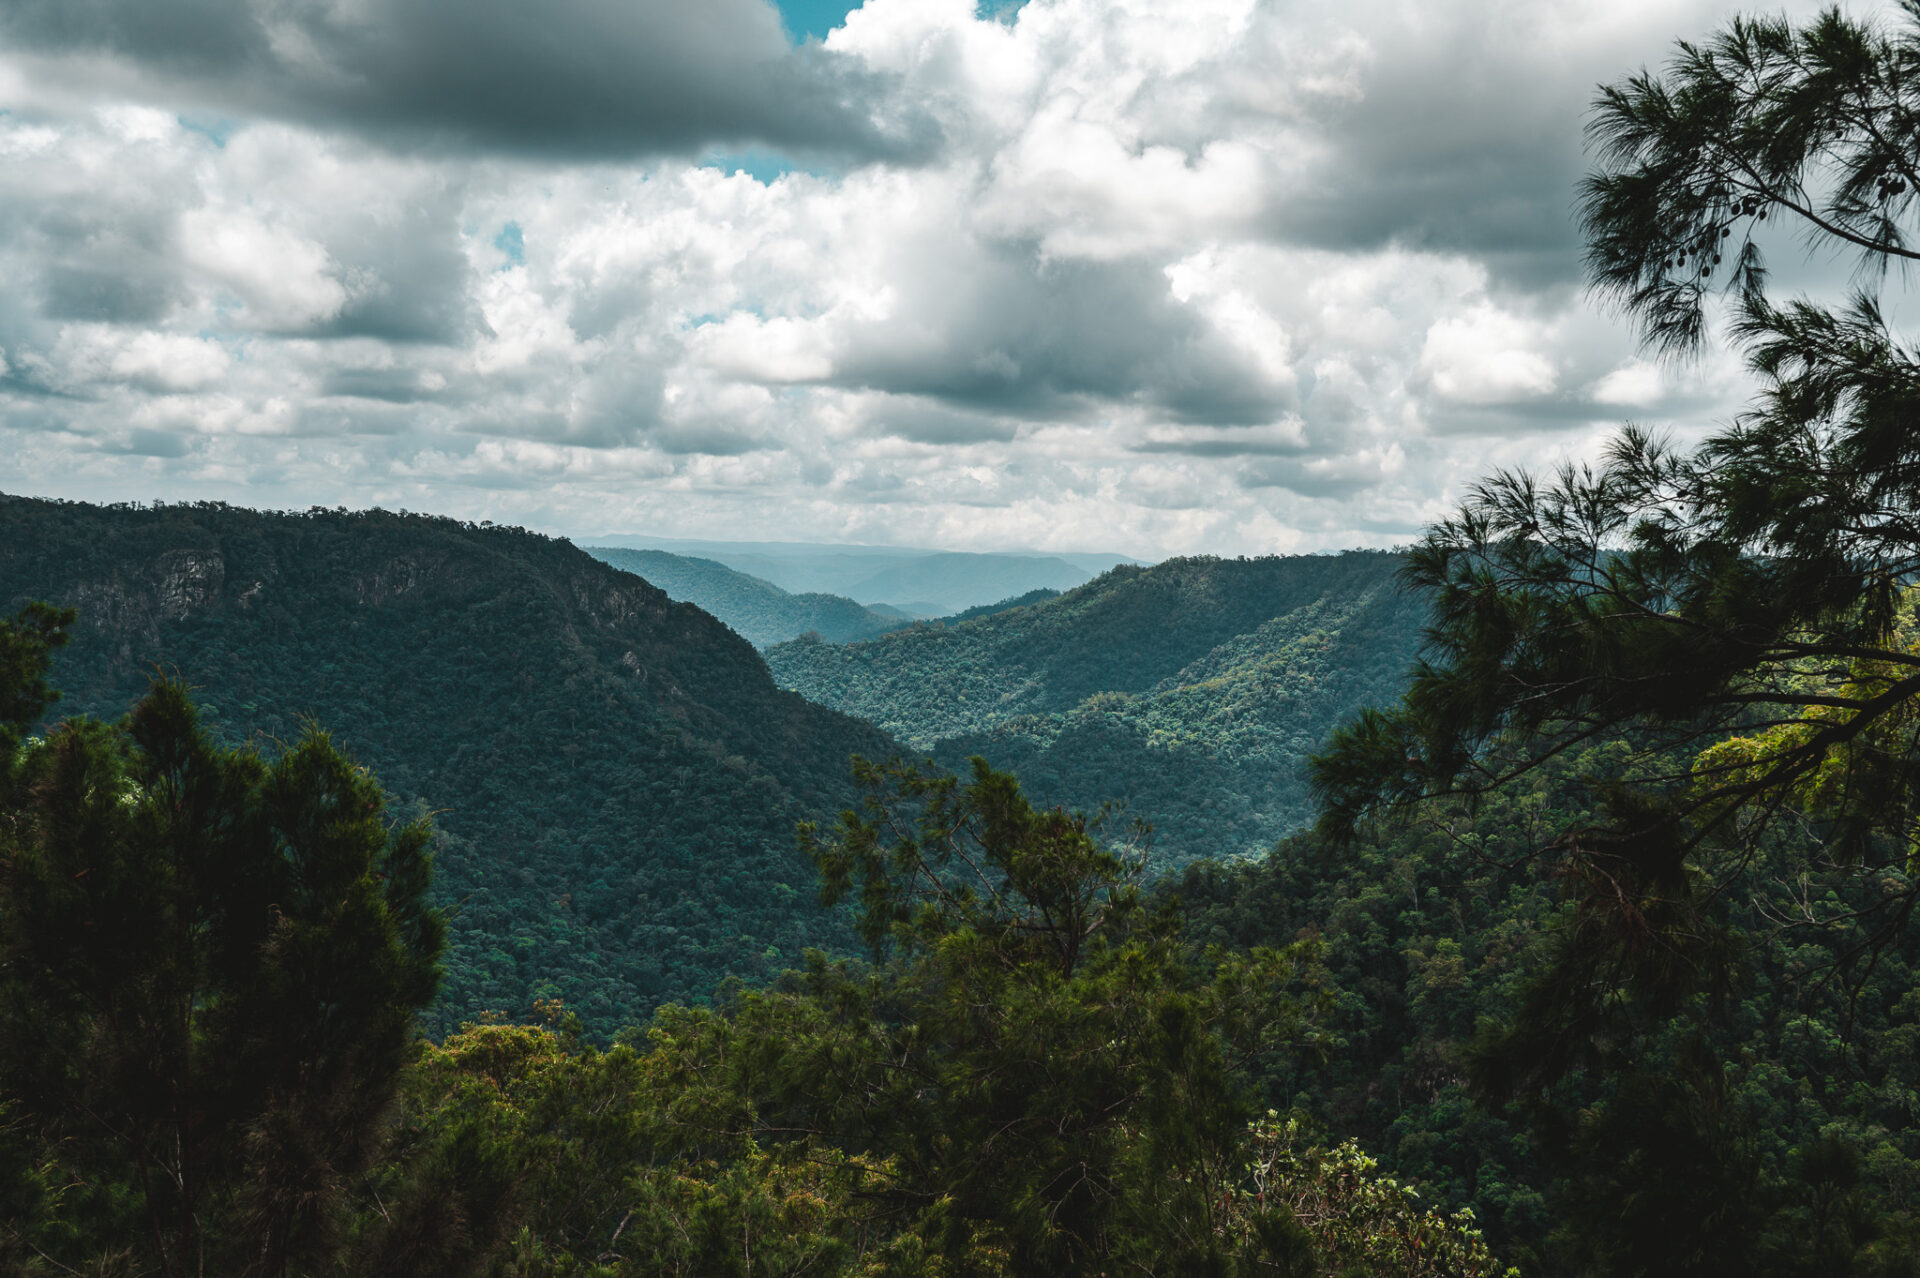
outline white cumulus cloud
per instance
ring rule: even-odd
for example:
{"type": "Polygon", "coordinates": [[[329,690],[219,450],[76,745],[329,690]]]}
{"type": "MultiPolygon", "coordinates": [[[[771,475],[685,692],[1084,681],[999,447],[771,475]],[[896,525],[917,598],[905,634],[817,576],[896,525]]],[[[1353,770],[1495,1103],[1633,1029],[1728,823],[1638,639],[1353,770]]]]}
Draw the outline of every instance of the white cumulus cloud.
{"type": "Polygon", "coordinates": [[[1572,184],[1584,166],[1579,125],[1594,84],[1661,60],[1675,37],[1704,35],[1733,10],[1721,2],[1600,7],[1564,0],[1429,5],[1408,0],[1033,0],[1001,20],[962,0],[868,0],[822,43],[789,44],[764,0],[696,6],[585,0],[469,6],[465,41],[448,40],[451,7],[407,0],[289,8],[257,0],[159,0],[84,42],[40,3],[11,7],[0,51],[0,488],[94,498],[214,497],[265,505],[388,504],[588,534],[613,531],[1172,552],[1295,550],[1405,541],[1487,468],[1589,453],[1627,413],[1695,432],[1733,411],[1747,383],[1724,355],[1692,368],[1655,367],[1581,294],[1572,184]],[[359,57],[397,78],[358,98],[340,88],[359,57]]]}

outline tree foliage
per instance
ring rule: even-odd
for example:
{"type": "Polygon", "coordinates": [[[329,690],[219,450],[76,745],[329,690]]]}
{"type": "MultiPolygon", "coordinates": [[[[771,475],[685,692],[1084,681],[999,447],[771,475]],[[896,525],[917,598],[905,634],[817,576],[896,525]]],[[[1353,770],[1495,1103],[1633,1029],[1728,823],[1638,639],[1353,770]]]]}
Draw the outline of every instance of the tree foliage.
{"type": "Polygon", "coordinates": [[[1757,221],[1793,222],[1820,244],[1861,253],[1864,280],[1913,255],[1902,228],[1913,209],[1920,12],[1910,6],[1890,31],[1828,12],[1806,25],[1740,18],[1706,45],[1683,44],[1670,67],[1603,90],[1590,128],[1605,168],[1589,179],[1584,209],[1593,282],[1639,318],[1648,342],[1681,351],[1701,343],[1716,260],[1742,235],[1726,288],[1733,329],[1764,389],[1738,421],[1689,450],[1629,427],[1596,466],[1563,468],[1552,480],[1505,472],[1477,484],[1456,517],[1436,525],[1410,557],[1407,576],[1434,604],[1428,654],[1398,710],[1366,714],[1340,732],[1315,766],[1326,832],[1347,837],[1367,813],[1434,794],[1483,792],[1577,744],[1612,734],[1640,746],[1640,763],[1610,785],[1599,818],[1551,840],[1581,889],[1580,943],[1569,946],[1557,1010],[1631,983],[1680,995],[1724,979],[1727,954],[1703,907],[1743,871],[1767,831],[1786,821],[1831,864],[1852,866],[1878,886],[1882,938],[1908,915],[1916,896],[1908,859],[1920,810],[1920,743],[1912,729],[1920,656],[1903,636],[1920,561],[1920,367],[1884,324],[1876,298],[1864,289],[1842,310],[1770,298],[1757,221]]]}
{"type": "Polygon", "coordinates": [[[408,1090],[406,1136],[383,1192],[426,1210],[385,1230],[389,1272],[650,1275],[793,1275],[1258,1274],[1326,1278],[1364,1262],[1371,1274],[1475,1277],[1495,1270],[1470,1221],[1421,1210],[1351,1145],[1329,1151],[1292,1126],[1245,1123],[1252,1076],[1276,1058],[1309,1050],[1323,1005],[1312,944],[1198,956],[1184,950],[1177,908],[1139,892],[1137,858],[1100,842],[1098,826],[1072,813],[1032,807],[1012,778],[980,765],[968,780],[901,765],[861,767],[867,801],[832,830],[807,832],[829,903],[857,895],[872,963],[809,954],[807,965],[765,990],[735,989],[719,1008],[666,1010],[605,1051],[585,1042],[559,1009],[550,1028],[475,1025],[427,1053],[408,1090]]]}
{"type": "MultiPolygon", "coordinates": [[[[890,1155],[899,1169],[899,1203],[945,1203],[955,1230],[989,1228],[1002,1239],[1016,1272],[1089,1272],[1140,1251],[1190,1266],[1220,1253],[1213,1203],[1238,1175],[1231,1156],[1240,1107],[1235,1059],[1303,1044],[1315,978],[1310,945],[1258,950],[1195,971],[1180,952],[1177,915],[1146,910],[1138,887],[1143,864],[1137,852],[1102,845],[1083,816],[1031,806],[1012,777],[975,760],[969,782],[901,766],[861,769],[869,797],[863,811],[847,813],[830,838],[805,830],[828,904],[857,890],[861,931],[876,951],[874,967],[815,960],[800,987],[805,1006],[834,1008],[821,1036],[787,1059],[784,1070],[811,1092],[768,1097],[777,1125],[804,1127],[890,1155]]],[[[789,1015],[797,1005],[777,996],[752,998],[753,1016],[789,1015]]]]}
{"type": "MultiPolygon", "coordinates": [[[[28,1269],[280,1275],[335,1254],[356,1179],[375,1161],[399,1073],[412,1051],[414,1016],[435,994],[444,925],[425,900],[431,871],[426,827],[389,824],[378,785],[314,728],[273,760],[212,743],[180,684],[162,679],[120,724],[68,719],[39,739],[20,740],[45,698],[42,664],[10,662],[0,700],[8,709],[8,747],[0,762],[0,1103],[13,1153],[33,1169],[23,1190],[32,1201],[4,1222],[4,1249],[28,1269]]],[[[0,627],[0,651],[46,651],[72,617],[34,608],[0,627]]]]}
{"type": "Polygon", "coordinates": [[[1516,1278],[1519,1271],[1501,1266],[1486,1248],[1469,1209],[1463,1208],[1448,1216],[1420,1204],[1417,1191],[1377,1172],[1378,1162],[1350,1139],[1330,1148],[1307,1141],[1297,1118],[1283,1121],[1272,1112],[1250,1124],[1251,1190],[1240,1197],[1257,1211],[1279,1208],[1324,1259],[1320,1262],[1340,1273],[1394,1274],[1438,1278],[1516,1278]]]}
{"type": "Polygon", "coordinates": [[[1910,918],[1873,951],[1885,884],[1833,861],[1787,823],[1759,842],[1745,868],[1696,910],[1734,961],[1717,996],[1624,982],[1604,964],[1634,956],[1582,949],[1582,899],[1563,859],[1536,855],[1560,831],[1603,823],[1608,791],[1640,763],[1633,741],[1614,739],[1573,748],[1476,800],[1432,800],[1402,822],[1368,822],[1343,847],[1305,831],[1257,862],[1192,867],[1176,884],[1195,944],[1238,948],[1308,935],[1320,940],[1332,998],[1324,1055],[1273,1060],[1260,1072],[1266,1102],[1358,1139],[1392,1177],[1420,1187],[1425,1202],[1470,1205],[1497,1254],[1529,1274],[1907,1274],[1920,1258],[1920,1217],[1913,1211],[1920,1174],[1920,927],[1910,918]]]}
{"type": "MultiPolygon", "coordinates": [[[[1647,341],[1664,350],[1686,353],[1705,340],[1709,300],[1718,292],[1737,298],[1741,339],[1765,347],[1769,336],[1787,341],[1777,354],[1814,353],[1805,343],[1843,330],[1795,323],[1821,317],[1818,308],[1775,310],[1767,301],[1766,229],[1800,229],[1815,248],[1857,255],[1863,281],[1878,281],[1897,263],[1920,259],[1910,232],[1920,193],[1920,43],[1913,26],[1920,9],[1907,0],[1891,29],[1830,8],[1803,25],[1782,17],[1737,17],[1705,43],[1681,42],[1663,74],[1645,72],[1602,89],[1589,124],[1589,138],[1604,167],[1586,180],[1583,204],[1590,276],[1598,289],[1637,316],[1647,341]]],[[[1871,305],[1854,307],[1870,349],[1891,349],[1871,305]]]]}

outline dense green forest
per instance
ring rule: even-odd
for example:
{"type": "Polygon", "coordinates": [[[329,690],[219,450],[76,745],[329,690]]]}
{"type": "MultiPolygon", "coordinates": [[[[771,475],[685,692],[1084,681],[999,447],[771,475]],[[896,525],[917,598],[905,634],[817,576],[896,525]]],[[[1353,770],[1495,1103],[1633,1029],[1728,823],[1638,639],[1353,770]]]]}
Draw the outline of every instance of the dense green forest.
{"type": "Polygon", "coordinates": [[[440,842],[435,899],[448,907],[451,943],[443,995],[427,1022],[444,1031],[489,1009],[522,1018],[538,998],[563,998],[602,1040],[661,1001],[700,1001],[728,975],[759,981],[795,961],[806,945],[842,943],[846,934],[809,905],[811,870],[793,848],[793,821],[838,810],[851,795],[846,762],[852,752],[884,755],[894,747],[882,734],[775,688],[754,650],[706,614],[553,538],[386,512],[264,514],[213,505],[121,508],[0,498],[0,608],[39,598],[77,607],[80,619],[55,671],[69,711],[118,718],[160,668],[189,682],[222,738],[292,740],[316,720],[417,813],[433,812],[440,842]]]}
{"type": "Polygon", "coordinates": [[[977,766],[968,782],[898,765],[862,768],[863,803],[830,828],[800,828],[827,906],[851,898],[865,962],[817,952],[764,990],[733,988],[715,1009],[666,1008],[606,1049],[584,1042],[577,1017],[548,1002],[545,1026],[473,1024],[435,1044],[413,1038],[413,1017],[433,999],[445,932],[428,899],[431,837],[425,822],[400,820],[368,772],[311,726],[294,742],[225,747],[205,728],[181,683],[160,679],[119,724],[72,718],[27,736],[49,699],[46,656],[66,640],[74,616],[36,603],[0,624],[0,1269],[14,1274],[696,1275],[974,1275],[1135,1273],[1490,1276],[1501,1272],[1465,1214],[1445,1215],[1387,1177],[1351,1142],[1333,1146],[1250,1104],[1250,1067],[1310,1049],[1325,1000],[1313,943],[1194,956],[1183,943],[1178,911],[1142,895],[1140,857],[1094,838],[1082,817],[1031,806],[1012,777],[977,766]]]}
{"type": "Polygon", "coordinates": [[[1613,787],[1645,761],[1626,738],[1571,752],[1476,804],[1434,801],[1343,846],[1304,832],[1256,863],[1194,865],[1175,886],[1196,944],[1236,948],[1318,939],[1333,999],[1324,1054],[1292,1057],[1265,1077],[1266,1102],[1356,1137],[1392,1171],[1438,1201],[1470,1204],[1501,1255],[1529,1274],[1916,1274],[1920,1261],[1920,927],[1905,918],[1888,934],[1880,876],[1832,863],[1802,839],[1771,839],[1750,858],[1728,852],[1713,867],[1722,881],[1706,918],[1729,966],[1718,983],[1663,998],[1652,988],[1609,1000],[1579,1032],[1578,1066],[1563,1077],[1531,1076],[1540,1044],[1497,1034],[1539,1003],[1578,932],[1581,904],[1562,863],[1541,853],[1560,829],[1593,827],[1613,787]]]}
{"type": "Polygon", "coordinates": [[[189,1247],[236,1272],[475,1273],[1500,1273],[1487,1248],[1530,1273],[1914,1273],[1919,930],[1909,925],[1866,964],[1871,912],[1845,927],[1786,927],[1767,909],[1785,880],[1830,912],[1871,903],[1873,882],[1779,840],[1750,862],[1715,916],[1741,960],[1736,982],[1672,1004],[1614,1003],[1585,1068],[1540,1089],[1489,1086],[1490,1026],[1510,1021],[1555,964],[1579,909],[1556,865],[1534,855],[1556,829],[1592,821],[1609,787],[1645,754],[1631,741],[1594,745],[1466,807],[1430,804],[1343,847],[1303,834],[1257,863],[1205,864],[1155,886],[1127,832],[1028,804],[1011,777],[976,768],[967,782],[893,765],[865,769],[863,806],[802,836],[826,898],[858,904],[847,941],[865,960],[814,953],[768,986],[727,990],[713,1007],[633,1019],[608,1049],[557,1002],[535,1026],[473,1025],[415,1053],[352,1053],[355,1037],[430,998],[418,982],[351,983],[325,1018],[277,1005],[307,985],[248,956],[321,947],[292,971],[353,973],[368,951],[323,915],[310,931],[219,939],[247,917],[286,928],[332,899],[278,881],[323,865],[303,841],[331,831],[402,971],[439,952],[425,904],[427,834],[320,735],[230,753],[198,732],[183,692],[161,687],[117,734],[73,724],[15,750],[0,797],[15,807],[0,862],[0,1010],[26,1054],[0,1057],[0,1093],[7,1097],[0,1259],[29,1274],[74,1264],[185,1273],[165,1252],[189,1247]],[[196,1210],[140,1181],[188,1166],[147,1149],[177,1121],[170,1098],[189,1076],[224,1128],[195,1121],[196,1210]],[[220,804],[261,811],[287,851],[225,850],[188,876],[167,867],[224,827],[220,804]],[[353,1142],[248,1142],[244,1131],[314,1124],[319,1105],[353,1142]],[[333,1054],[327,1091],[241,1086],[333,1054]],[[346,804],[360,825],[300,816],[313,803],[346,804]],[[102,1108],[145,1136],[86,1134],[102,1108]],[[278,903],[263,914],[234,908],[235,890],[278,903]],[[110,953],[70,943],[90,933],[117,938],[110,953]],[[173,1005],[200,1009],[185,1030],[163,1015],[173,1005]],[[103,1005],[139,1013],[104,1024],[103,1005]]]}
{"type": "Polygon", "coordinates": [[[760,649],[812,632],[830,643],[872,638],[906,623],[899,617],[880,614],[844,596],[818,593],[792,594],[771,583],[733,570],[713,560],[658,551],[586,546],[592,556],[648,581],[676,600],[693,604],[714,616],[760,649]]]}
{"type": "Polygon", "coordinates": [[[1123,566],[1063,595],[958,623],[917,625],[861,644],[833,645],[803,639],[769,649],[766,660],[780,683],[829,706],[867,719],[954,769],[975,754],[1016,773],[1039,799],[1090,808],[1112,800],[1156,827],[1155,855],[1169,868],[1201,856],[1256,855],[1312,818],[1306,759],[1344,715],[1397,697],[1419,641],[1424,602],[1396,585],[1400,558],[1378,551],[1332,556],[1176,559],[1147,568],[1123,566]]]}
{"type": "Polygon", "coordinates": [[[1040,603],[1058,597],[1062,591],[1041,587],[991,603],[985,603],[964,609],[947,617],[938,619],[948,624],[954,624],[987,616],[1036,603],[1040,603]]]}

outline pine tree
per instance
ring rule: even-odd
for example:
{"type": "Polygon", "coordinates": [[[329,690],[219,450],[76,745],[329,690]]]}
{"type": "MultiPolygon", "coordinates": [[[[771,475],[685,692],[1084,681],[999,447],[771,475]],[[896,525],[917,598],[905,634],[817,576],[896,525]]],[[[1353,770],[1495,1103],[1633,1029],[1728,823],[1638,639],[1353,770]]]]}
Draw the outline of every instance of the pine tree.
{"type": "Polygon", "coordinates": [[[424,824],[390,825],[377,783],[314,727],[274,759],[213,742],[180,682],[161,678],[122,722],[64,721],[34,740],[24,735],[47,702],[44,659],[72,618],[32,609],[0,625],[0,745],[0,1096],[16,1138],[44,1172],[38,1215],[1,1224],[16,1250],[52,1265],[159,1273],[277,1275],[312,1272],[335,1250],[355,1181],[378,1155],[398,1073],[414,1049],[413,1016],[436,992],[443,923],[425,899],[432,866],[424,824]]]}
{"type": "Polygon", "coordinates": [[[1909,2],[1888,29],[1829,11],[1801,27],[1783,19],[1738,19],[1705,44],[1682,43],[1668,67],[1601,90],[1589,132],[1604,166],[1586,181],[1583,209],[1592,284],[1638,319],[1647,343],[1673,355],[1698,350],[1717,298],[1764,390],[1735,423],[1688,451],[1629,427],[1596,467],[1566,467],[1550,479],[1504,472],[1476,484],[1457,516],[1432,528],[1411,556],[1406,578],[1433,601],[1429,647],[1401,707],[1364,715],[1337,734],[1315,765],[1324,831],[1345,839],[1368,814],[1435,795],[1480,794],[1591,740],[1628,740],[1638,752],[1632,764],[1596,782],[1606,819],[1562,831],[1542,852],[1562,856],[1581,905],[1562,964],[1535,990],[1539,1023],[1558,1041],[1530,1045],[1535,1079],[1569,1068],[1623,990],[1638,990],[1663,1007],[1726,978],[1728,953],[1700,907],[1743,873],[1762,839],[1790,833],[1822,865],[1851,866],[1885,890],[1872,910],[1883,939],[1920,901],[1912,856],[1920,830],[1920,660],[1913,591],[1920,565],[1920,363],[1887,326],[1877,290],[1891,267],[1919,257],[1909,233],[1920,203],[1920,6],[1909,2]],[[1842,308],[1769,296],[1765,243],[1777,229],[1799,230],[1818,247],[1859,255],[1858,290],[1842,308]]]}

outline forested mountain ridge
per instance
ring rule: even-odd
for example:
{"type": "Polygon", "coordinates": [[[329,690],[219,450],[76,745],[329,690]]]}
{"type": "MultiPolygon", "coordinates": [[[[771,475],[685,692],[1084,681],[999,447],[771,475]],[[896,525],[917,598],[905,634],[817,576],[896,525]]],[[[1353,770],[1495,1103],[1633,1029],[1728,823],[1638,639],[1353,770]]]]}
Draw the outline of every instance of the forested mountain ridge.
{"type": "Polygon", "coordinates": [[[730,568],[714,560],[674,554],[664,551],[587,545],[585,552],[611,565],[641,577],[665,591],[672,599],[696,605],[719,619],[757,647],[764,647],[812,632],[832,643],[872,638],[905,624],[901,618],[882,614],[844,596],[814,592],[792,593],[767,581],[730,568]]]}
{"type": "Polygon", "coordinates": [[[751,645],[706,614],[559,541],[526,532],[388,512],[265,514],[214,505],[115,508],[0,497],[0,607],[40,598],[80,609],[74,641],[56,660],[52,681],[66,692],[57,713],[120,716],[159,666],[188,680],[223,736],[292,739],[308,717],[320,722],[397,796],[437,815],[439,899],[453,906],[448,980],[436,1020],[447,1027],[490,1008],[521,1016],[538,997],[563,997],[599,1033],[632,1021],[663,1000],[700,1000],[727,974],[757,978],[790,962],[803,946],[844,939],[805,899],[812,872],[793,847],[793,821],[844,805],[850,753],[888,754],[893,744],[867,726],[777,689],[751,645]]]}
{"type": "MultiPolygon", "coordinates": [[[[592,556],[661,587],[673,599],[701,607],[760,649],[811,634],[829,643],[857,642],[899,629],[911,623],[914,615],[884,603],[869,607],[843,595],[815,592],[792,593],[769,581],[732,568],[720,561],[657,550],[594,545],[582,547],[592,556]]],[[[1042,586],[996,602],[978,604],[939,620],[952,624],[1055,597],[1060,590],[1042,586]]]]}
{"type": "Polygon", "coordinates": [[[645,549],[705,559],[796,594],[823,593],[849,598],[883,613],[892,608],[907,618],[946,616],[1040,589],[1064,590],[1079,586],[1115,565],[1135,562],[1118,554],[1025,551],[967,552],[908,547],[825,543],[708,541],[607,534],[591,539],[599,547],[645,549]]]}
{"type": "Polygon", "coordinates": [[[1045,601],[1059,596],[1063,591],[1045,587],[1040,587],[996,602],[975,605],[943,618],[928,618],[950,624],[954,624],[1045,601]]]}
{"type": "Polygon", "coordinates": [[[1424,602],[1397,589],[1398,555],[1356,551],[1334,556],[1175,559],[1150,567],[1122,566],[1067,594],[958,624],[917,625],[862,643],[835,646],[803,639],[770,648],[765,657],[780,683],[824,704],[867,719],[952,767],[975,753],[1016,772],[1039,797],[1085,807],[1113,798],[1158,828],[1156,845],[1165,863],[1258,852],[1310,818],[1304,760],[1343,715],[1397,697],[1420,642],[1424,602]]]}

